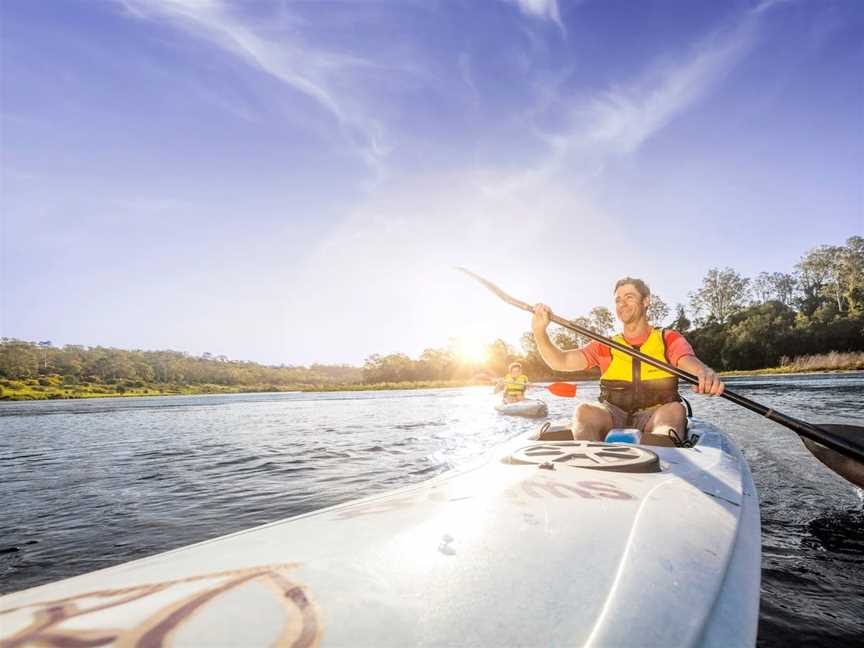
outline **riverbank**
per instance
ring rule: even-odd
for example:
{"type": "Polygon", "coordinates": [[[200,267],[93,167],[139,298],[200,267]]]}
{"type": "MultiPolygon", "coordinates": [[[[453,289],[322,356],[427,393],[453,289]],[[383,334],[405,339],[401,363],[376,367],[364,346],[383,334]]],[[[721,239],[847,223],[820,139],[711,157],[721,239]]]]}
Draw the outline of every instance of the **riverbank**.
{"type": "Polygon", "coordinates": [[[806,375],[811,374],[815,375],[822,374],[837,374],[858,373],[864,371],[864,367],[860,368],[843,369],[798,370],[785,367],[773,368],[753,370],[725,371],[719,374],[724,377],[749,377],[763,375],[806,375]]]}
{"type": "Polygon", "coordinates": [[[391,382],[370,384],[360,383],[310,385],[306,384],[283,385],[261,384],[234,386],[207,384],[190,385],[149,383],[131,386],[124,384],[98,384],[68,385],[45,378],[20,381],[0,380],[0,401],[64,400],[71,399],[134,397],[252,393],[372,391],[455,388],[488,384],[481,381],[431,381],[391,382]]]}
{"type": "MultiPolygon", "coordinates": [[[[162,396],[283,392],[349,392],[456,388],[472,386],[490,386],[490,381],[481,379],[463,380],[401,381],[397,382],[366,383],[272,384],[262,383],[230,386],[214,384],[149,383],[141,381],[119,381],[115,384],[97,383],[85,383],[69,384],[59,375],[53,374],[36,379],[18,380],[0,380],[0,400],[11,401],[54,400],[117,397],[147,397],[162,396]]],[[[726,371],[720,374],[725,377],[774,375],[841,373],[864,371],[864,353],[830,353],[822,355],[797,358],[779,367],[750,370],[726,371]]],[[[557,377],[538,377],[535,382],[553,382],[562,379],[557,377]]],[[[584,376],[572,377],[569,382],[592,380],[584,376]]]]}
{"type": "Polygon", "coordinates": [[[831,353],[799,357],[785,362],[780,367],[749,370],[727,371],[720,373],[725,376],[740,376],[792,374],[852,372],[864,370],[864,353],[856,352],[829,352],[831,353]]]}

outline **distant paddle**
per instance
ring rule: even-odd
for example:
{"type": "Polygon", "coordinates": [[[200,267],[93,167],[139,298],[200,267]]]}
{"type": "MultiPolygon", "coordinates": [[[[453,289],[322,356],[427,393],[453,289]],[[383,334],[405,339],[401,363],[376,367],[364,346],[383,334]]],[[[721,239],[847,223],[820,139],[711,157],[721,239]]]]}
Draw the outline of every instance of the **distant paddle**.
{"type": "MultiPolygon", "coordinates": [[[[800,436],[808,450],[826,466],[856,486],[864,488],[864,427],[852,425],[834,424],[814,425],[781,413],[727,389],[720,396],[790,429],[800,436]]],[[[673,374],[691,384],[698,384],[698,378],[687,372],[661,361],[553,314],[550,320],[583,336],[606,345],[650,365],[673,374]]],[[[533,313],[533,307],[508,295],[489,281],[464,268],[456,268],[478,281],[504,301],[516,307],[533,313]]]]}
{"type": "Polygon", "coordinates": [[[575,397],[577,392],[577,385],[569,383],[558,382],[547,385],[532,384],[533,387],[545,388],[546,389],[556,396],[570,398],[575,397]]]}
{"type": "Polygon", "coordinates": [[[544,387],[547,389],[553,394],[560,397],[566,397],[571,398],[576,396],[577,391],[577,387],[575,384],[559,382],[557,383],[553,383],[544,387]]]}

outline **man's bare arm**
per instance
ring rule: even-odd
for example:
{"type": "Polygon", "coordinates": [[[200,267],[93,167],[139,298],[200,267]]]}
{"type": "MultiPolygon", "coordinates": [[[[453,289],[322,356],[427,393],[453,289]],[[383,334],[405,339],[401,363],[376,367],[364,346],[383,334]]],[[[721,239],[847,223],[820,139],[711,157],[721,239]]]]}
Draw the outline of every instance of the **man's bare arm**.
{"type": "Polygon", "coordinates": [[[572,350],[564,351],[557,347],[550,339],[547,332],[547,328],[550,322],[551,311],[545,304],[536,304],[534,311],[534,316],[532,320],[532,328],[538,349],[542,358],[551,369],[558,371],[580,371],[588,368],[588,360],[583,352],[579,350],[572,350]]]}

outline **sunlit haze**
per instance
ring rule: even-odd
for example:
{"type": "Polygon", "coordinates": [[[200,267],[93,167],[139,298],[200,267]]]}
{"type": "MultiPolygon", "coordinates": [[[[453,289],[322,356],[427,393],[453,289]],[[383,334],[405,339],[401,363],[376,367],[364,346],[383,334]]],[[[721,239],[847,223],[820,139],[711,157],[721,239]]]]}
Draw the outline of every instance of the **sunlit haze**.
{"type": "Polygon", "coordinates": [[[2,336],[67,344],[206,352],[271,364],[360,363],[370,354],[408,353],[455,343],[465,361],[481,360],[485,345],[499,337],[516,346],[531,317],[499,301],[453,268],[465,265],[526,302],[544,301],[564,316],[584,315],[597,304],[612,307],[612,284],[623,275],[642,276],[670,306],[685,301],[709,268],[730,266],[748,277],[762,271],[788,271],[815,244],[839,244],[864,229],[864,3],[853,0],[640,2],[540,0],[341,2],[231,2],[224,0],[125,0],[44,2],[4,0],[0,5],[2,60],[2,336]]]}
{"type": "Polygon", "coordinates": [[[466,336],[462,335],[452,339],[452,342],[456,357],[468,363],[474,363],[479,364],[487,360],[489,339],[478,334],[466,336]]]}

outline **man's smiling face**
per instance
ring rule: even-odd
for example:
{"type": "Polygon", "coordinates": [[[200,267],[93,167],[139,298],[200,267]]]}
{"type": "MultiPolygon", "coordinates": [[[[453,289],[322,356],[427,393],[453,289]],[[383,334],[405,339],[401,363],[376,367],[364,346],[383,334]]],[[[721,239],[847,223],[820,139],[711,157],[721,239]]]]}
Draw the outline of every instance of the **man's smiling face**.
{"type": "Polygon", "coordinates": [[[634,285],[628,283],[620,286],[615,292],[615,309],[618,319],[625,325],[637,322],[647,311],[648,306],[651,299],[647,297],[643,299],[634,285]]]}

